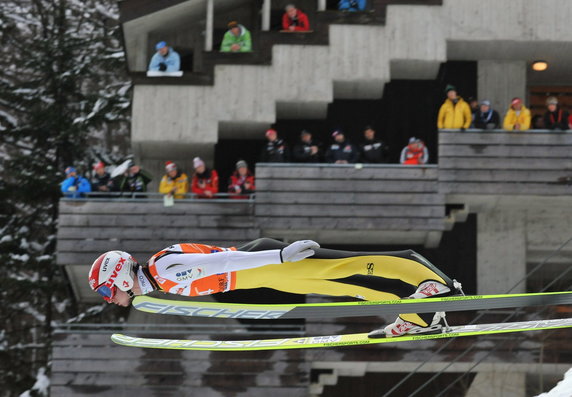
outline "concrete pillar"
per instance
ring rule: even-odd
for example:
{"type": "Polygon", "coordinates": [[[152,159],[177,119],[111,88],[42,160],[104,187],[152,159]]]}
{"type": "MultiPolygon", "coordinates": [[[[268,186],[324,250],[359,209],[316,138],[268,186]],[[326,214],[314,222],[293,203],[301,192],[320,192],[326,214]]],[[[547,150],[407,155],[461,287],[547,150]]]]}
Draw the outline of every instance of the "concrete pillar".
{"type": "Polygon", "coordinates": [[[526,373],[508,372],[494,372],[479,372],[475,377],[465,397],[526,397],[526,373]]]}
{"type": "Polygon", "coordinates": [[[501,116],[501,124],[512,98],[519,97],[523,99],[528,107],[526,92],[526,69],[527,65],[525,61],[478,60],[478,100],[488,99],[491,100],[493,108],[497,110],[501,116]]]}
{"type": "Polygon", "coordinates": [[[214,18],[214,0],[207,0],[206,9],[206,15],[205,38],[205,51],[212,51],[213,43],[214,18]]]}
{"type": "Polygon", "coordinates": [[[482,294],[496,294],[505,293],[509,291],[513,293],[525,292],[526,282],[522,283],[513,288],[516,283],[523,279],[526,273],[526,247],[525,216],[517,211],[499,210],[479,213],[477,220],[477,293],[482,294]]]}
{"type": "Polygon", "coordinates": [[[270,29],[271,15],[271,0],[263,0],[262,11],[262,30],[265,31],[269,31],[270,29]]]}

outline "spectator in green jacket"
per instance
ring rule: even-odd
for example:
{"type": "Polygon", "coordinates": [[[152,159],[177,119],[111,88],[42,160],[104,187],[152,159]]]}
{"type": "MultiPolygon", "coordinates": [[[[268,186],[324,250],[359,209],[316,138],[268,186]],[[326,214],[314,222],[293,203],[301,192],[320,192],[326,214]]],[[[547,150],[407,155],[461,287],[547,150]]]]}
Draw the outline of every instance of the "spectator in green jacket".
{"type": "Polygon", "coordinates": [[[235,21],[231,21],[228,25],[229,30],[225,34],[222,41],[220,51],[223,52],[248,52],[252,51],[252,44],[250,32],[242,25],[235,21]]]}
{"type": "MultiPolygon", "coordinates": [[[[114,191],[134,193],[147,192],[147,184],[152,180],[152,176],[146,171],[132,161],[130,161],[127,168],[123,174],[113,178],[114,191]]],[[[136,196],[142,198],[145,196],[136,196]]]]}

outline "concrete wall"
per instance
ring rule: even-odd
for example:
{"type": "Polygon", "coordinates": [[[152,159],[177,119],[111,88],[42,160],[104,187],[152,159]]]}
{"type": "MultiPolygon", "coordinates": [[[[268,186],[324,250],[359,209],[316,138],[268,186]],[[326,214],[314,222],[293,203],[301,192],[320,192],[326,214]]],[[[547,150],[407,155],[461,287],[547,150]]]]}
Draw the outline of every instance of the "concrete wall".
{"type": "Polygon", "coordinates": [[[477,93],[479,100],[487,99],[491,100],[493,109],[497,110],[501,116],[501,122],[513,97],[519,97],[526,100],[526,71],[528,64],[524,61],[511,61],[483,60],[478,62],[478,91],[477,93]]]}
{"type": "MultiPolygon", "coordinates": [[[[329,25],[330,46],[276,45],[273,50],[271,66],[249,65],[218,65],[215,69],[215,84],[211,87],[187,86],[135,86],[133,107],[133,142],[144,148],[147,142],[161,142],[166,148],[181,144],[212,144],[218,140],[219,123],[253,126],[261,131],[276,120],[276,103],[288,103],[294,111],[310,103],[323,118],[323,106],[335,98],[380,98],[385,84],[392,78],[434,78],[440,63],[450,59],[480,60],[479,94],[489,97],[501,111],[506,107],[507,99],[524,93],[526,83],[524,68],[527,62],[557,48],[562,48],[564,38],[572,36],[572,27],[564,16],[572,12],[572,3],[566,0],[497,2],[493,0],[447,0],[441,6],[389,5],[386,26],[342,25],[329,25]]],[[[141,150],[142,157],[149,156],[148,150],[141,150]]],[[[237,137],[245,138],[244,132],[239,132],[237,137]]]]}

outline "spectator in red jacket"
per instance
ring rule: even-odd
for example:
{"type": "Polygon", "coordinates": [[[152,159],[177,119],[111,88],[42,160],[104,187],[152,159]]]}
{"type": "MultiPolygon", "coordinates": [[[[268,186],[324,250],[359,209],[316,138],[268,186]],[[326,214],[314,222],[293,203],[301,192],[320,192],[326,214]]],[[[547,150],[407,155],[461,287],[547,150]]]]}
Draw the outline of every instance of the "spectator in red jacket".
{"type": "Polygon", "coordinates": [[[310,31],[310,26],[309,21],[307,15],[293,5],[290,4],[285,7],[285,12],[282,19],[282,29],[285,31],[293,32],[310,31]]]}
{"type": "Polygon", "coordinates": [[[203,160],[196,156],[193,160],[193,165],[195,169],[195,172],[192,177],[191,192],[197,195],[197,198],[213,198],[218,193],[219,183],[218,175],[216,170],[207,168],[203,160]]]}
{"type": "Polygon", "coordinates": [[[403,148],[400,159],[400,163],[406,165],[419,165],[426,164],[428,160],[428,151],[423,141],[415,137],[411,137],[407,146],[403,148]]]}
{"type": "Polygon", "coordinates": [[[231,196],[230,197],[234,199],[248,199],[250,194],[253,194],[255,191],[255,180],[253,175],[249,169],[247,163],[243,160],[239,160],[236,164],[236,170],[231,176],[229,182],[228,191],[231,196]]]}

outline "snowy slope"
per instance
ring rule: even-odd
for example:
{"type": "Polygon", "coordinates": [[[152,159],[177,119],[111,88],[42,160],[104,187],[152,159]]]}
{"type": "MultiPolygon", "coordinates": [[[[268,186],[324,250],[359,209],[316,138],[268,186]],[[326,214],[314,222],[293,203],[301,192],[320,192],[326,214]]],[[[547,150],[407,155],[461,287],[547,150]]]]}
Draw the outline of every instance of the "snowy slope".
{"type": "Polygon", "coordinates": [[[572,368],[566,372],[563,380],[558,383],[552,390],[546,393],[542,393],[536,397],[572,397],[572,368]]]}

